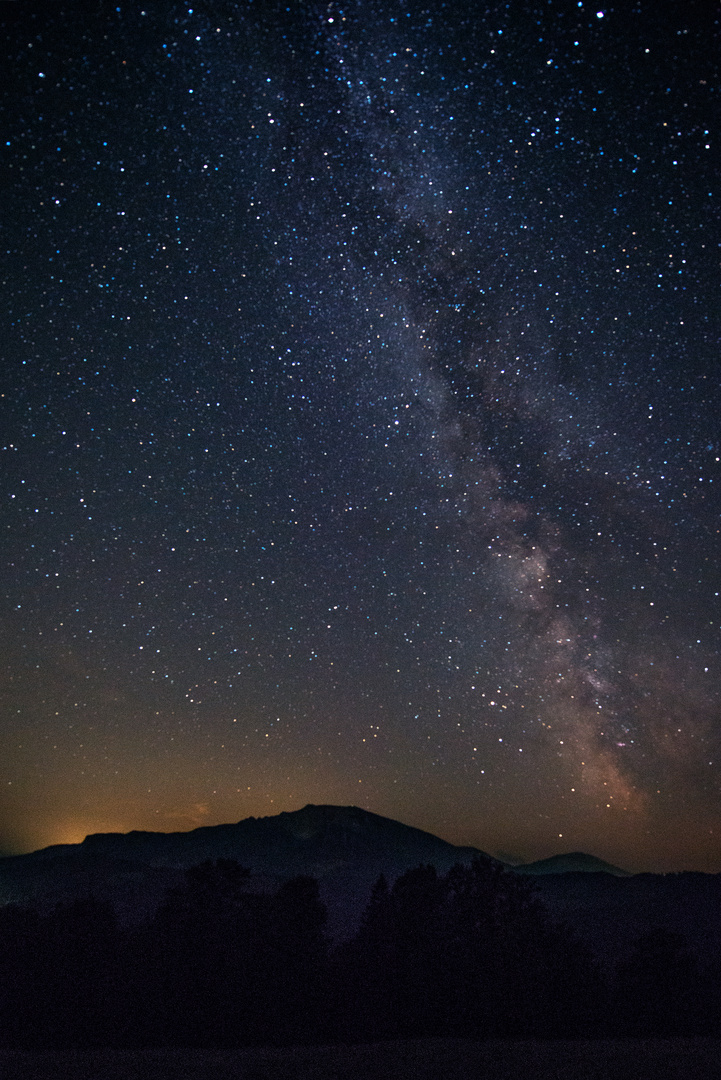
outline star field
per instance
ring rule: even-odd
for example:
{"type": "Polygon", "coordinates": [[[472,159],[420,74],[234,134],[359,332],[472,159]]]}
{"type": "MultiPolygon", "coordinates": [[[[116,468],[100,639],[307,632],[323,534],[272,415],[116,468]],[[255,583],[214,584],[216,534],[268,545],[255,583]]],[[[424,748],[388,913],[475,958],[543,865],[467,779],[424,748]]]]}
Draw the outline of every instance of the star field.
{"type": "Polygon", "coordinates": [[[721,509],[718,283],[718,19],[706,3],[595,6],[570,0],[472,10],[460,3],[245,3],[2,6],[2,396],[1,400],[2,722],[0,729],[0,845],[14,853],[104,830],[185,829],[317,803],[352,803],[464,843],[522,860],[580,848],[634,870],[720,869],[719,513],[721,509]]]}

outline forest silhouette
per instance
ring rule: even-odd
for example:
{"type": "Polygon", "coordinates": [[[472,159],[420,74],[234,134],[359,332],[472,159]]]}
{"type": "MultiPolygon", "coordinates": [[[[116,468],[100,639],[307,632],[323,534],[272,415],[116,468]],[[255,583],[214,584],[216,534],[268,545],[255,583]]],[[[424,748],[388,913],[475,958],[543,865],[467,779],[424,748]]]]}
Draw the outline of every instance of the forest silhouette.
{"type": "Polygon", "coordinates": [[[45,911],[11,904],[0,909],[0,1045],[36,1049],[97,1046],[222,1048],[357,1042],[435,1037],[498,1038],[721,1035],[721,957],[696,955],[680,935],[659,928],[642,935],[610,971],[601,968],[588,946],[548,914],[529,880],[506,871],[491,859],[454,866],[443,875],[427,864],[406,872],[391,885],[381,876],[374,886],[358,930],[349,941],[332,942],[326,932],[326,913],[315,878],[298,876],[271,892],[258,891],[249,871],[227,858],[189,868],[182,884],[169,890],[159,908],[140,925],[121,925],[111,904],[92,896],[45,911]]]}

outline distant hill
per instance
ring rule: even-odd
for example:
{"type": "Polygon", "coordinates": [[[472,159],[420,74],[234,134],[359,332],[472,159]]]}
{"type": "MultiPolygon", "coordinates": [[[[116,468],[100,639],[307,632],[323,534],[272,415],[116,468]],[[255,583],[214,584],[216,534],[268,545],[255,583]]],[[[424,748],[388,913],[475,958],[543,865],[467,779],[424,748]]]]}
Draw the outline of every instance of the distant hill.
{"type": "Polygon", "coordinates": [[[607,873],[619,877],[626,877],[633,876],[628,872],[594,856],[579,852],[572,853],[555,855],[545,859],[526,864],[516,865],[512,868],[515,873],[533,875],[554,874],[574,872],[593,873],[607,873]]]}

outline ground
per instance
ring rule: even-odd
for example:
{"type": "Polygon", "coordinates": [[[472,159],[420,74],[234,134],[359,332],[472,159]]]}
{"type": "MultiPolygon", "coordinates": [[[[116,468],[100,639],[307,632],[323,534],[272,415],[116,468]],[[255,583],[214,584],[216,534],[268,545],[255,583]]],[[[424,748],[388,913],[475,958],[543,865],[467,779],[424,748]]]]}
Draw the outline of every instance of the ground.
{"type": "Polygon", "coordinates": [[[235,1051],[152,1050],[136,1051],[93,1050],[46,1053],[0,1050],[0,1076],[5,1080],[392,1080],[442,1080],[576,1080],[721,1080],[721,1039],[708,1039],[629,1040],[527,1041],[416,1040],[346,1047],[321,1047],[286,1049],[251,1049],[235,1051]]]}

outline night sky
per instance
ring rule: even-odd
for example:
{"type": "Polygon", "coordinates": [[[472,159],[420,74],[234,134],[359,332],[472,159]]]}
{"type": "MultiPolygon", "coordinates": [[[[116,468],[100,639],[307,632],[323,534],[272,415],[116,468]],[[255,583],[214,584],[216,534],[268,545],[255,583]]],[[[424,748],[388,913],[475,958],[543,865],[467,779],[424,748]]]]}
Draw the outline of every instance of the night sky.
{"type": "Polygon", "coordinates": [[[104,831],[188,829],[322,803],[354,804],[511,860],[582,849],[633,870],[721,869],[720,468],[718,125],[719,32],[715,4],[648,0],[601,8],[574,0],[478,5],[463,2],[233,3],[74,4],[0,3],[1,357],[0,850],[11,854],[104,831]]]}

